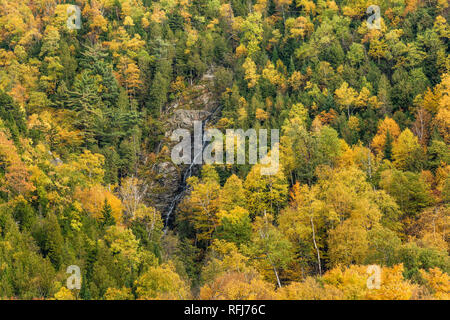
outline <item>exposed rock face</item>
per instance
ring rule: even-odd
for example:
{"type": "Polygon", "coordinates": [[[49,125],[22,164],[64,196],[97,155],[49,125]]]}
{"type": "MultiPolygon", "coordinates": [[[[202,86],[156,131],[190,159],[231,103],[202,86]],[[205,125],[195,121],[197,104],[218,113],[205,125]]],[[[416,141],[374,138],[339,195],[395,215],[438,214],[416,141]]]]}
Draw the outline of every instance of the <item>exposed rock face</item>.
{"type": "Polygon", "coordinates": [[[58,157],[54,157],[53,153],[50,151],[48,151],[48,154],[53,158],[50,161],[54,166],[58,166],[63,164],[63,161],[58,157]]]}
{"type": "Polygon", "coordinates": [[[168,212],[173,213],[174,209],[183,196],[186,188],[185,179],[199,170],[198,166],[186,173],[187,165],[175,165],[170,159],[170,151],[176,143],[169,140],[173,131],[180,128],[187,129],[192,132],[194,125],[194,121],[199,121],[203,122],[212,116],[218,105],[217,100],[213,93],[208,88],[208,82],[214,79],[213,75],[209,73],[202,78],[201,84],[191,87],[180,101],[175,102],[168,106],[166,110],[166,128],[165,139],[161,144],[157,153],[158,160],[152,167],[152,175],[149,198],[150,201],[162,214],[164,218],[168,212]]]}
{"type": "Polygon", "coordinates": [[[194,127],[194,121],[203,121],[208,118],[211,114],[211,112],[204,110],[190,110],[178,109],[173,112],[173,116],[168,120],[169,125],[172,129],[166,132],[166,137],[169,137],[171,135],[172,131],[178,128],[182,128],[190,130],[194,127]]]}
{"type": "Polygon", "coordinates": [[[152,168],[156,175],[151,184],[150,189],[151,194],[149,194],[152,203],[158,211],[164,214],[167,210],[168,205],[172,200],[175,195],[176,191],[178,190],[181,178],[181,169],[179,168],[170,161],[166,161],[164,162],[159,162],[152,168]]]}

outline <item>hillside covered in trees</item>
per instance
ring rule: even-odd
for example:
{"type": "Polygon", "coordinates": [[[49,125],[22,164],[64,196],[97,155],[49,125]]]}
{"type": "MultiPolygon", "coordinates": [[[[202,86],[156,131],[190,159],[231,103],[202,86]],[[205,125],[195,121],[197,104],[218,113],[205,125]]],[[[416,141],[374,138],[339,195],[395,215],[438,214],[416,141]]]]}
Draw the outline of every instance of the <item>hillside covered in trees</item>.
{"type": "Polygon", "coordinates": [[[0,299],[450,299],[450,96],[449,3],[445,0],[25,0],[0,0],[0,299]],[[220,129],[280,129],[280,168],[276,175],[261,175],[262,165],[202,165],[187,181],[186,191],[176,204],[170,224],[164,225],[171,194],[165,189],[170,176],[178,182],[185,168],[176,166],[169,174],[170,151],[167,130],[176,109],[205,110],[205,98],[220,111],[208,125],[220,129]],[[81,289],[67,289],[67,266],[80,266],[81,289]],[[381,266],[381,283],[378,289],[367,287],[367,265],[381,266]],[[368,28],[368,6],[379,5],[381,17],[380,29],[368,28]],[[69,28],[70,4],[80,7],[80,28],[69,28]]]}

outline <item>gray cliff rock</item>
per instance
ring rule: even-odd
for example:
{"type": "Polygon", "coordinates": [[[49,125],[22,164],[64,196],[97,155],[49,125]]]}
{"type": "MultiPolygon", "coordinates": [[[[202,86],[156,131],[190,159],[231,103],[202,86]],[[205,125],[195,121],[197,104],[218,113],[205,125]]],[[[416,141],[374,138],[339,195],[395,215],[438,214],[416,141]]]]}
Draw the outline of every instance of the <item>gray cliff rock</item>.
{"type": "MultiPolygon", "coordinates": [[[[161,212],[163,216],[173,209],[174,199],[180,201],[185,190],[185,182],[187,165],[175,165],[170,158],[170,152],[172,148],[177,142],[169,141],[173,131],[180,128],[187,129],[193,132],[194,121],[204,121],[209,118],[216,109],[218,105],[217,100],[213,93],[208,89],[208,85],[215,77],[209,73],[204,76],[199,84],[189,88],[183,98],[171,104],[166,108],[165,119],[166,128],[165,137],[158,148],[157,153],[157,160],[151,169],[151,173],[152,177],[149,190],[148,201],[161,212]]],[[[193,175],[197,172],[199,168],[197,167],[192,170],[193,175]]]]}

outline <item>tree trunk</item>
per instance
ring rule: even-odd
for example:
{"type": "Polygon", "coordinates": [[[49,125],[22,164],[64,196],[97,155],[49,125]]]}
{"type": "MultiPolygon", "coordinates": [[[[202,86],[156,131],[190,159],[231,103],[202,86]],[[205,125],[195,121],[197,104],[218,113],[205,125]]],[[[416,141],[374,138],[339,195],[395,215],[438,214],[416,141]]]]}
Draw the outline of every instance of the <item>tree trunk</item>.
{"type": "Polygon", "coordinates": [[[276,270],[275,266],[273,266],[274,272],[276,276],[278,286],[279,286],[280,289],[281,287],[281,285],[277,270],[276,270]]]}
{"type": "Polygon", "coordinates": [[[315,237],[315,229],[312,216],[311,215],[310,219],[312,227],[313,237],[313,241],[315,249],[316,249],[318,262],[319,272],[320,277],[322,274],[321,266],[320,253],[318,248],[317,245],[315,237]]]}

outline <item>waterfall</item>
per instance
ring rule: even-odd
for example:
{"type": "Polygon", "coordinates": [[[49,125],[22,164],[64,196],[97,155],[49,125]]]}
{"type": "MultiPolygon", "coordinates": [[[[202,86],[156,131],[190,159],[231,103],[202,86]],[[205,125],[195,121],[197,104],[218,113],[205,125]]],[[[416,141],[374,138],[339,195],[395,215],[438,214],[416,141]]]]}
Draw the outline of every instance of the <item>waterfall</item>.
{"type": "MultiPolygon", "coordinates": [[[[201,164],[196,164],[195,161],[203,152],[208,142],[209,141],[204,141],[202,136],[202,146],[201,151],[197,152],[191,160],[189,167],[184,171],[179,188],[179,190],[171,202],[166,213],[165,217],[165,221],[164,234],[166,234],[169,227],[169,221],[177,206],[180,202],[188,189],[187,183],[187,179],[192,176],[194,166],[201,166],[201,164]]],[[[209,121],[216,113],[221,110],[221,107],[216,107],[213,111],[206,119],[202,121],[202,134],[206,126],[209,121]]]]}

